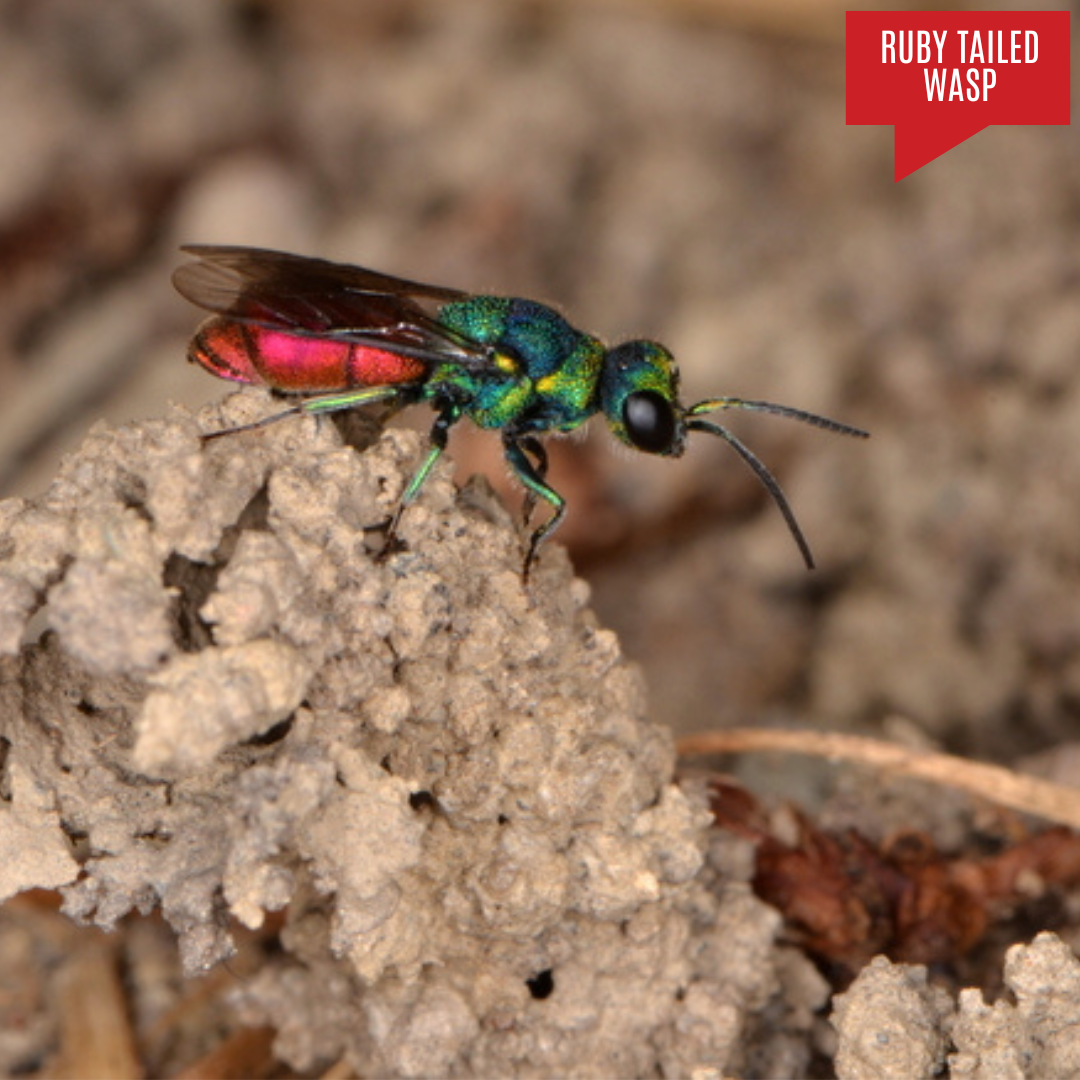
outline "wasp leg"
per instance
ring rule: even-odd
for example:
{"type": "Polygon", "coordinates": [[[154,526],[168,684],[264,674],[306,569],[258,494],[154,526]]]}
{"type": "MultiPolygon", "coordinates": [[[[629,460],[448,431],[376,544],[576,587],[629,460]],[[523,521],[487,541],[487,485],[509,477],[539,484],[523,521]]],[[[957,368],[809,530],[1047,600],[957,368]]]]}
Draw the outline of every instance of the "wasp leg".
{"type": "Polygon", "coordinates": [[[251,423],[229,427],[202,435],[202,441],[206,442],[223,436],[260,429],[292,416],[306,414],[317,415],[341,411],[365,405],[397,398],[404,403],[409,391],[401,386],[383,386],[362,388],[341,393],[305,399],[285,410],[251,423]]]}
{"type": "MultiPolygon", "coordinates": [[[[546,449],[537,437],[528,435],[519,438],[518,442],[524,451],[532,456],[535,462],[535,470],[537,475],[542,482],[546,480],[549,462],[546,449]]],[[[531,490],[527,489],[523,505],[523,523],[527,527],[535,507],[536,496],[531,490]]]]}
{"type": "Polygon", "coordinates": [[[404,510],[415,500],[436,462],[446,449],[450,429],[462,416],[462,407],[456,401],[442,405],[430,432],[431,446],[424,460],[406,487],[387,529],[384,557],[392,552],[395,548],[396,531],[404,510]]]}
{"type": "MultiPolygon", "coordinates": [[[[504,450],[507,461],[514,473],[525,487],[529,497],[545,499],[553,508],[554,512],[549,520],[532,533],[523,566],[523,578],[527,583],[531,566],[535,559],[540,546],[559,526],[565,514],[566,503],[562,496],[548,485],[542,475],[530,461],[522,444],[525,440],[507,436],[504,439],[504,450]]],[[[546,466],[546,455],[542,463],[546,466]]]]}

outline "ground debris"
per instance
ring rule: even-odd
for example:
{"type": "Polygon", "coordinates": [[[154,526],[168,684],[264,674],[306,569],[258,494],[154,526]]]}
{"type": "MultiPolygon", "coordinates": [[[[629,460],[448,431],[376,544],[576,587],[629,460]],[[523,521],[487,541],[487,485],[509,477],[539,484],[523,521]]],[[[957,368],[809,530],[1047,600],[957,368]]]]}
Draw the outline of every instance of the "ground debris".
{"type": "Polygon", "coordinates": [[[954,969],[1000,922],[1014,918],[1019,907],[1080,882],[1080,836],[1058,826],[1018,840],[994,854],[946,854],[938,850],[929,836],[912,830],[897,833],[878,844],[852,828],[837,834],[821,828],[804,813],[789,807],[784,813],[796,836],[781,838],[773,829],[767,814],[748,791],[729,781],[714,777],[710,785],[716,825],[752,840],[756,848],[753,886],[760,897],[783,912],[791,937],[836,973],[841,984],[881,952],[899,962],[945,966],[954,969]]]}

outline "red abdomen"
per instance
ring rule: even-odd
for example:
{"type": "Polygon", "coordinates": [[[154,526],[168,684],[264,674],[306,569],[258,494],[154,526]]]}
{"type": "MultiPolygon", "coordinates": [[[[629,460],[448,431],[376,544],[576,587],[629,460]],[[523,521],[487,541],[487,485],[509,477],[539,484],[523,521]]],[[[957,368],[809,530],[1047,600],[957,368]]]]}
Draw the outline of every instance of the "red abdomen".
{"type": "Polygon", "coordinates": [[[426,373],[425,365],[420,361],[385,350],[341,340],[294,334],[284,331],[237,322],[225,316],[215,316],[203,324],[189,347],[189,358],[218,377],[289,392],[312,393],[341,390],[364,386],[395,385],[418,381],[426,373]]]}

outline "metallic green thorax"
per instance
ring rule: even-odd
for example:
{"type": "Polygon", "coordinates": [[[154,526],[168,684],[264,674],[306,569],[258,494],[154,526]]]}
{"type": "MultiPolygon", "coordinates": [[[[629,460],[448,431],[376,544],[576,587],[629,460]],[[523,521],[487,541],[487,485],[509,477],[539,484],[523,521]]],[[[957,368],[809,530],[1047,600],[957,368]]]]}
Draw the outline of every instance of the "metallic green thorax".
{"type": "Polygon", "coordinates": [[[685,439],[677,411],[677,370],[668,350],[651,342],[631,342],[609,351],[599,340],[572,327],[560,314],[543,304],[523,299],[479,295],[442,306],[438,321],[467,342],[490,347],[489,363],[479,368],[450,359],[435,368],[419,393],[439,414],[432,431],[432,448],[403,495],[402,508],[415,498],[446,445],[449,429],[464,415],[481,427],[501,431],[507,463],[528,492],[527,509],[537,497],[547,502],[555,513],[533,533],[525,562],[526,572],[541,543],[560,523],[565,513],[565,501],[546,481],[547,457],[537,434],[573,431],[598,411],[603,411],[614,434],[629,446],[670,456],[682,454],[685,439]],[[638,417],[645,406],[646,442],[630,430],[633,417],[626,404],[635,397],[638,417]],[[659,441],[651,429],[657,407],[662,421],[659,441]]]}
{"type": "Polygon", "coordinates": [[[471,371],[450,361],[435,369],[424,389],[424,399],[437,402],[449,393],[460,396],[463,413],[481,427],[522,433],[565,432],[580,426],[600,407],[599,386],[606,350],[599,340],[575,329],[556,311],[533,301],[500,297],[480,296],[443,306],[438,321],[471,341],[491,346],[493,362],[498,374],[471,371]]]}

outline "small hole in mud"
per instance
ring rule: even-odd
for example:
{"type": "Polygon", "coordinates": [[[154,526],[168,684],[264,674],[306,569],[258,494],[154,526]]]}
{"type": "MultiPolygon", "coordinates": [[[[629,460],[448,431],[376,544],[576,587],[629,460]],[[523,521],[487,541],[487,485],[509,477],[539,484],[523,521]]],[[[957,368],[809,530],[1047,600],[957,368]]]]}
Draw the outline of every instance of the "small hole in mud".
{"type": "Polygon", "coordinates": [[[499,814],[497,818],[497,824],[501,826],[507,825],[510,819],[504,814],[499,814]]]}
{"type": "Polygon", "coordinates": [[[437,808],[437,801],[431,792],[426,790],[422,790],[409,794],[409,800],[410,806],[416,811],[426,808],[433,809],[437,808]]]}
{"type": "Polygon", "coordinates": [[[127,508],[132,510],[146,522],[152,523],[153,519],[146,505],[148,497],[147,485],[143,478],[133,473],[124,472],[118,477],[117,486],[117,493],[123,505],[127,508]]]}
{"type": "MultiPolygon", "coordinates": [[[[272,933],[256,939],[258,942],[258,947],[262,955],[267,958],[274,958],[279,957],[285,959],[290,955],[286,953],[285,948],[280,936],[276,933],[272,933]]],[[[247,981],[242,976],[240,981],[247,981]]]]}
{"type": "MultiPolygon", "coordinates": [[[[230,539],[235,540],[239,533],[246,530],[259,531],[267,531],[269,527],[269,510],[270,506],[268,485],[264,484],[252,497],[240,513],[230,539]]],[[[231,552],[220,551],[215,553],[218,557],[218,561],[225,561],[231,556],[231,552]]]]}
{"type": "Polygon", "coordinates": [[[81,861],[88,859],[92,853],[88,833],[84,831],[61,825],[67,838],[72,856],[81,861]]]}
{"type": "Polygon", "coordinates": [[[144,832],[135,833],[135,839],[151,846],[162,848],[166,847],[172,840],[172,834],[164,830],[152,830],[144,832]]]}
{"type": "Polygon", "coordinates": [[[284,739],[290,731],[293,724],[293,717],[290,716],[272,726],[263,732],[254,736],[246,741],[246,745],[258,747],[272,745],[284,739]]]}
{"type": "Polygon", "coordinates": [[[214,591],[220,567],[196,562],[176,552],[167,558],[163,574],[163,585],[176,590],[173,603],[174,637],[179,647],[187,652],[196,652],[213,644],[210,627],[199,614],[200,609],[214,591]]]}
{"type": "Polygon", "coordinates": [[[526,984],[533,999],[538,1000],[546,1000],[553,992],[555,987],[552,969],[547,969],[526,980],[526,984]]]}

